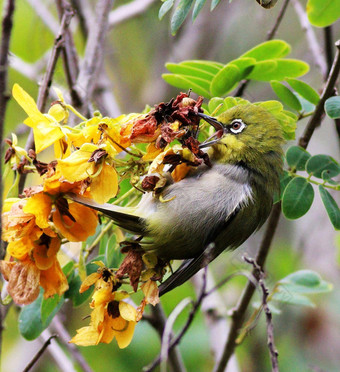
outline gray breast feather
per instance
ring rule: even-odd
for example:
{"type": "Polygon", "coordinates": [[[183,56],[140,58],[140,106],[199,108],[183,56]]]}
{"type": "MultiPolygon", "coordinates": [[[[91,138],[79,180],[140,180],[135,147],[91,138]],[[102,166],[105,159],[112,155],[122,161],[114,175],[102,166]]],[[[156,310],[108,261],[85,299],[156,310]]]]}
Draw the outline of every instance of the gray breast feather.
{"type": "Polygon", "coordinates": [[[169,202],[161,202],[150,195],[145,196],[138,207],[139,213],[147,218],[147,228],[142,243],[145,249],[155,250],[159,256],[165,258],[180,259],[194,257],[201,253],[206,245],[212,238],[214,232],[218,230],[238,207],[248,204],[252,199],[252,193],[249,184],[249,172],[238,166],[226,165],[215,165],[211,169],[199,172],[167,187],[163,194],[163,199],[169,202]]]}

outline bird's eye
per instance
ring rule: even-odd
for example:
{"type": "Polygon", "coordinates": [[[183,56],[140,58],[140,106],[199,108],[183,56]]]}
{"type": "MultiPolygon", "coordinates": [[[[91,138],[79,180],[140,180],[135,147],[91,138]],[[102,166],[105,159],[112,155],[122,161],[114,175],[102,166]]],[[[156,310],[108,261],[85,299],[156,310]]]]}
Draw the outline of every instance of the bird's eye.
{"type": "Polygon", "coordinates": [[[236,119],[231,123],[229,127],[231,132],[236,134],[242,132],[246,126],[242,120],[238,119],[236,119]]]}

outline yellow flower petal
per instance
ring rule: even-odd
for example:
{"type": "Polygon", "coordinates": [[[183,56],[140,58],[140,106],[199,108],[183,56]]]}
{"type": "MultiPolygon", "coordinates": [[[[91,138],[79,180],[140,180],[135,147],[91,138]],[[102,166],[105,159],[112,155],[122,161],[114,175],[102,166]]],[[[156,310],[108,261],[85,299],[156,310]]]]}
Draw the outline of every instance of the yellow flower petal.
{"type": "Polygon", "coordinates": [[[101,275],[102,274],[95,272],[86,277],[82,284],[81,285],[79,291],[79,293],[82,293],[89,289],[101,276],[101,275]]]}
{"type": "Polygon", "coordinates": [[[29,237],[25,236],[23,238],[15,241],[10,242],[7,247],[7,253],[11,256],[19,260],[24,260],[31,251],[33,248],[33,243],[32,241],[29,237]]]}
{"type": "Polygon", "coordinates": [[[116,196],[118,191],[118,176],[116,171],[113,167],[109,165],[104,162],[100,174],[96,177],[92,178],[90,189],[91,194],[93,198],[97,203],[102,204],[106,202],[110,199],[116,196]]]}
{"type": "Polygon", "coordinates": [[[97,330],[90,326],[86,326],[88,327],[83,327],[77,330],[77,334],[69,341],[69,343],[73,343],[78,345],[81,346],[92,346],[97,344],[98,337],[99,335],[97,330]]]}
{"type": "Polygon", "coordinates": [[[117,341],[118,345],[121,349],[125,348],[131,343],[133,336],[136,324],[136,322],[132,321],[129,322],[121,317],[117,317],[119,318],[114,318],[111,323],[111,326],[113,330],[114,335],[117,341]]]}
{"type": "Polygon", "coordinates": [[[68,216],[61,215],[59,210],[53,213],[53,221],[55,225],[62,235],[71,242],[84,241],[90,236],[95,235],[96,228],[98,223],[97,212],[89,208],[76,203],[69,204],[69,211],[74,218],[76,222],[72,221],[68,216]]]}
{"type": "Polygon", "coordinates": [[[28,214],[33,214],[36,218],[36,224],[41,228],[45,228],[49,227],[49,216],[51,211],[52,205],[52,199],[47,195],[43,193],[38,193],[29,198],[26,204],[23,208],[23,211],[28,214]]]}
{"type": "Polygon", "coordinates": [[[56,255],[59,250],[61,244],[60,240],[57,236],[56,238],[52,238],[49,245],[47,246],[43,244],[39,245],[36,242],[34,245],[33,254],[33,258],[37,267],[41,270],[47,270],[53,265],[56,258],[56,255]]]}
{"type": "Polygon", "coordinates": [[[70,156],[64,159],[58,161],[58,168],[65,179],[71,182],[74,182],[83,180],[94,174],[95,170],[95,162],[88,162],[92,154],[91,152],[78,150],[73,152],[70,156]]]}
{"type": "Polygon", "coordinates": [[[119,311],[122,318],[128,321],[135,321],[136,319],[136,309],[131,305],[123,301],[120,301],[119,304],[119,311]]]}
{"type": "Polygon", "coordinates": [[[44,294],[44,298],[52,297],[56,294],[61,296],[68,288],[68,284],[66,276],[64,274],[56,257],[55,257],[54,261],[52,265],[49,269],[40,271],[40,284],[43,288],[45,290],[44,294]]]}

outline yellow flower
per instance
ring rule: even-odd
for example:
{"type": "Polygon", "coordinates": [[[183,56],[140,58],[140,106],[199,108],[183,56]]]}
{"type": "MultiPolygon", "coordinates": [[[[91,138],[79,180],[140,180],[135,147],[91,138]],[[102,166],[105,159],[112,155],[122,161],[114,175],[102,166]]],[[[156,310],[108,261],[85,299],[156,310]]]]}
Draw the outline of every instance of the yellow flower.
{"type": "Polygon", "coordinates": [[[82,346],[96,345],[99,343],[109,343],[115,338],[120,348],[124,348],[128,346],[132,339],[136,323],[137,312],[133,306],[123,301],[129,295],[125,292],[114,292],[116,280],[112,272],[99,262],[100,267],[97,272],[90,275],[85,279],[80,289],[81,293],[88,289],[91,285],[95,284],[95,289],[90,306],[92,309],[90,325],[77,330],[77,333],[70,342],[82,346]]]}
{"type": "Polygon", "coordinates": [[[67,181],[74,182],[88,180],[90,181],[90,189],[91,195],[95,201],[101,204],[107,202],[110,198],[115,197],[118,191],[118,176],[116,171],[113,166],[107,163],[108,154],[104,149],[92,144],[84,144],[80,149],[74,152],[68,157],[58,161],[57,169],[67,181]]]}
{"type": "Polygon", "coordinates": [[[28,116],[24,123],[33,129],[36,151],[37,154],[59,140],[65,136],[58,122],[52,116],[48,117],[41,113],[32,97],[26,92],[17,84],[14,84],[12,94],[15,99],[18,103],[24,110],[28,116]]]}

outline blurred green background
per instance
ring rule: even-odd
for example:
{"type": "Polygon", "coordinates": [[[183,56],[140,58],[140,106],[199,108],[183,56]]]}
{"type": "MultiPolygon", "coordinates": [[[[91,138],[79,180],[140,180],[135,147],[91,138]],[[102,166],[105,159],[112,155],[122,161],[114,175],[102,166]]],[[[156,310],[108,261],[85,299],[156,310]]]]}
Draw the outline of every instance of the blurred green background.
{"type": "MultiPolygon", "coordinates": [[[[175,37],[169,32],[169,14],[160,22],[157,14],[161,3],[157,0],[141,15],[110,28],[103,53],[105,58],[105,71],[108,77],[106,82],[116,102],[109,108],[118,114],[142,111],[146,104],[152,105],[167,100],[178,94],[178,90],[166,84],[160,76],[165,71],[164,62],[177,62],[187,59],[207,59],[225,63],[265,40],[267,33],[275,22],[281,3],[271,10],[264,10],[253,0],[235,0],[230,3],[225,0],[210,14],[208,3],[193,25],[188,19],[175,37]]],[[[279,229],[267,265],[268,276],[265,281],[270,288],[278,280],[296,270],[307,268],[319,272],[324,279],[334,284],[333,292],[315,297],[316,308],[281,305],[281,315],[274,315],[275,342],[279,352],[280,367],[282,371],[338,371],[340,359],[340,274],[339,269],[340,236],[333,231],[320,200],[316,200],[310,212],[300,220],[294,222],[281,219],[279,229]]],[[[35,98],[54,39],[53,33],[36,11],[26,0],[17,0],[16,5],[10,62],[15,68],[10,68],[9,87],[17,82],[35,98]]],[[[127,349],[119,350],[116,343],[79,349],[94,371],[139,371],[160,352],[160,342],[156,333],[147,322],[141,321],[137,326],[133,341],[127,349]]],[[[13,305],[5,322],[1,365],[3,371],[21,371],[41,347],[43,340],[25,341],[18,333],[18,309],[13,305]]],[[[188,371],[210,371],[215,363],[210,349],[209,329],[200,313],[181,342],[180,349],[188,371]]],[[[301,59],[309,63],[311,70],[303,79],[319,91],[324,79],[316,65],[295,10],[291,3],[276,36],[292,44],[291,57],[301,59]]],[[[238,367],[229,371],[257,372],[271,370],[263,314],[236,353],[238,367]]],[[[241,268],[248,269],[241,258],[245,251],[252,257],[261,239],[262,229],[236,252],[224,254],[209,268],[216,281],[241,268]]],[[[316,132],[308,149],[313,154],[326,153],[339,160],[339,139],[332,120],[326,119],[316,132]]],[[[28,134],[27,129],[21,124],[26,115],[12,98],[8,105],[5,129],[6,137],[12,132],[18,133],[20,145],[24,146],[28,134]]],[[[219,291],[223,303],[218,310],[221,316],[227,316],[227,311],[235,305],[246,282],[246,278],[235,278],[219,291]]],[[[73,336],[76,329],[88,323],[81,319],[90,313],[86,303],[80,307],[73,310],[71,304],[65,304],[60,318],[66,323],[69,333],[73,336]]],[[[196,295],[191,285],[186,284],[163,297],[162,303],[166,312],[170,313],[183,298],[196,295]]],[[[276,99],[268,83],[251,83],[243,97],[252,101],[276,99]]],[[[48,350],[33,370],[46,372],[64,370],[69,370],[66,364],[62,369],[48,350]]],[[[79,54],[84,53],[84,41],[78,23],[74,18],[71,27],[79,54]]],[[[59,60],[53,84],[67,91],[61,62],[59,60]]],[[[58,24],[55,4],[51,1],[41,1],[58,24]]],[[[322,48],[324,43],[323,29],[312,28],[322,48]]],[[[180,329],[186,319],[187,311],[176,321],[176,329],[180,329]]],[[[340,35],[338,23],[332,29],[335,41],[340,35]]],[[[113,2],[115,10],[129,1],[117,1],[113,2]]],[[[302,131],[307,121],[301,121],[299,125],[297,137],[302,131]]],[[[94,8],[96,1],[88,1],[89,5],[94,8]]],[[[81,371],[80,367],[75,364],[74,369],[81,371]]],[[[59,363],[64,363],[59,355],[59,363]]]]}

